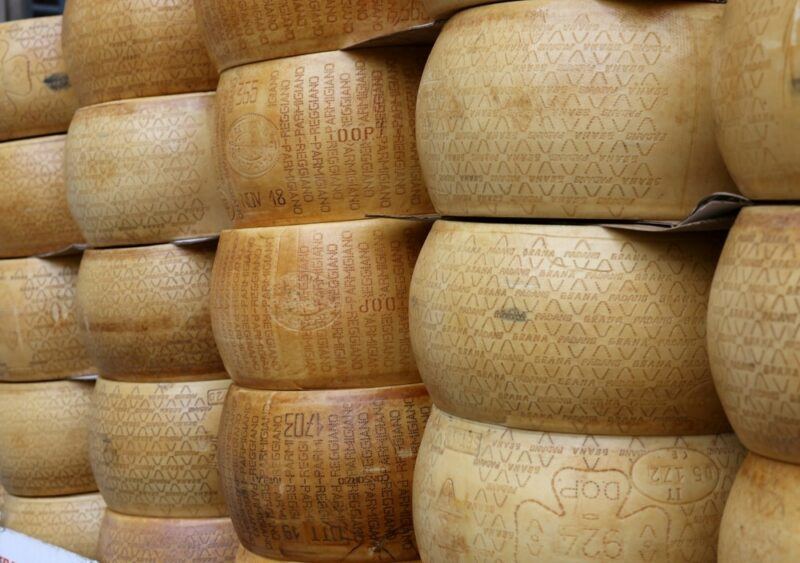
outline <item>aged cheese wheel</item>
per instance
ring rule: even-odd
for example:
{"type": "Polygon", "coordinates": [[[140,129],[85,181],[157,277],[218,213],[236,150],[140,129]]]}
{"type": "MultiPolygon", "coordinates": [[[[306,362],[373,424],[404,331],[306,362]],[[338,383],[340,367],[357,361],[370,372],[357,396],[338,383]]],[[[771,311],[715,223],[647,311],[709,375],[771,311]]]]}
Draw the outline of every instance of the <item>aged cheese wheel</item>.
{"type": "Polygon", "coordinates": [[[246,549],[261,556],[300,561],[401,561],[418,558],[413,541],[411,489],[416,454],[430,409],[430,400],[423,384],[368,389],[325,391],[261,391],[232,385],[227,398],[220,431],[220,465],[225,495],[238,536],[246,549]]]}
{"type": "Polygon", "coordinates": [[[69,210],[64,179],[64,148],[65,136],[61,135],[0,143],[0,176],[2,183],[0,190],[0,257],[19,257],[59,251],[84,242],[79,229],[69,210]]]}
{"type": "Polygon", "coordinates": [[[199,29],[192,0],[70,0],[64,9],[63,36],[64,54],[81,107],[114,100],[190,92],[214,91],[217,81],[217,74],[210,61],[199,29]]]}
{"type": "Polygon", "coordinates": [[[261,226],[357,219],[367,214],[420,214],[432,211],[419,165],[414,134],[414,106],[427,49],[416,47],[394,47],[320,53],[243,66],[224,72],[218,90],[217,134],[224,188],[236,227],[261,226]]]}
{"type": "Polygon", "coordinates": [[[390,35],[430,21],[418,0],[327,0],[320,2],[305,0],[273,0],[269,2],[254,0],[231,2],[224,0],[195,0],[198,17],[212,59],[219,71],[253,62],[340,49],[365,41],[390,35]]]}
{"type": "Polygon", "coordinates": [[[718,562],[723,563],[770,563],[779,562],[788,563],[800,560],[800,474],[800,466],[779,462],[750,452],[738,472],[725,507],[720,528],[718,562]]]}
{"type": "Polygon", "coordinates": [[[9,494],[25,496],[55,496],[97,491],[89,460],[88,441],[89,412],[94,380],[65,380],[60,381],[29,383],[0,383],[0,481],[9,494]]]}
{"type": "Polygon", "coordinates": [[[358,221],[226,231],[222,234],[212,284],[211,316],[217,343],[229,374],[238,383],[246,386],[273,389],[308,389],[368,387],[420,382],[419,375],[412,355],[408,323],[408,290],[415,261],[429,229],[428,223],[395,219],[369,219],[358,221]]]}
{"type": "Polygon", "coordinates": [[[146,381],[167,381],[227,378],[213,338],[209,309],[211,273],[214,257],[214,244],[183,246],[166,244],[154,246],[86,251],[82,262],[77,288],[81,335],[101,375],[111,379],[146,381]]]}
{"type": "Polygon", "coordinates": [[[708,322],[708,349],[714,381],[721,400],[732,426],[746,447],[763,455],[793,463],[800,463],[800,280],[800,206],[778,207],[766,206],[743,209],[731,230],[717,268],[709,299],[708,322]]]}
{"type": "Polygon", "coordinates": [[[94,246],[112,246],[156,243],[217,234],[230,223],[218,189],[219,182],[212,149],[214,131],[214,93],[200,93],[119,101],[82,108],[76,114],[70,127],[66,148],[66,176],[70,207],[89,243],[94,246]]]}
{"type": "Polygon", "coordinates": [[[414,521],[417,543],[423,561],[536,561],[715,562],[718,529],[723,506],[745,451],[732,434],[679,437],[633,437],[544,433],[512,429],[470,421],[433,409],[419,452],[413,490],[414,521]]]}
{"type": "Polygon", "coordinates": [[[61,16],[47,17],[0,23],[0,141],[19,138],[65,132],[77,107],[77,100],[61,51],[61,16]]]}
{"type": "Polygon", "coordinates": [[[171,383],[139,383],[119,382],[100,378],[97,383],[92,402],[89,430],[89,454],[99,489],[111,510],[127,514],[157,517],[194,517],[225,516],[227,512],[221,490],[217,464],[217,440],[220,417],[230,380],[171,383]]]}
{"type": "Polygon", "coordinates": [[[80,257],[71,256],[57,259],[45,259],[31,258],[8,260],[0,260],[0,381],[27,381],[57,379],[94,373],[87,351],[80,341],[74,300],[80,257]]]}
{"type": "Polygon", "coordinates": [[[709,81],[710,59],[724,6],[689,2],[610,2],[598,0],[527,0],[480,7],[456,14],[445,26],[434,47],[422,77],[417,108],[417,140],[424,177],[436,210],[441,214],[492,217],[610,218],[668,220],[685,218],[703,196],[719,191],[735,191],[714,142],[709,81]]]}
{"type": "Polygon", "coordinates": [[[99,493],[43,498],[27,498],[7,495],[5,508],[0,517],[0,526],[8,528],[92,559],[97,558],[97,546],[105,505],[99,493]]]}
{"type": "Polygon", "coordinates": [[[717,141],[730,172],[743,194],[753,199],[800,199],[800,159],[797,154],[800,141],[800,5],[794,0],[728,0],[721,33],[715,42],[712,70],[712,100],[714,109],[717,141]]]}
{"type": "Polygon", "coordinates": [[[435,224],[418,260],[410,290],[410,331],[417,364],[437,406],[453,414],[475,420],[534,430],[577,433],[665,435],[718,433],[729,429],[713,385],[706,349],[706,307],[715,264],[722,245],[722,236],[714,233],[688,234],[644,233],[591,226],[533,225],[440,221],[435,224]]]}
{"type": "Polygon", "coordinates": [[[234,562],[238,545],[238,541],[229,518],[151,518],[124,515],[108,509],[102,523],[98,549],[100,561],[104,563],[128,563],[132,562],[167,563],[191,562],[196,563],[211,563],[234,562]]]}

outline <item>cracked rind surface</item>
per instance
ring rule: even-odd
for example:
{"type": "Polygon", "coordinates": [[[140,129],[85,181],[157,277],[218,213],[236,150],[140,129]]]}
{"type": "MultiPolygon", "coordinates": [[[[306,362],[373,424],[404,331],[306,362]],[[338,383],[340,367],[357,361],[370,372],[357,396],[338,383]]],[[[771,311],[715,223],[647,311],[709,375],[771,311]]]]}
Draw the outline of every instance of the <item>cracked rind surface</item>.
{"type": "Polygon", "coordinates": [[[454,417],[434,408],[420,448],[415,474],[413,504],[417,544],[423,561],[467,561],[478,562],[574,561],[592,559],[661,562],[715,562],[718,530],[725,501],[745,452],[733,434],[673,437],[621,437],[546,433],[510,429],[454,417]]]}
{"type": "Polygon", "coordinates": [[[170,383],[133,383],[112,381],[101,378],[97,382],[92,401],[89,429],[89,454],[98,487],[110,509],[124,514],[155,517],[213,517],[228,515],[222,494],[217,464],[218,431],[225,397],[230,381],[213,381],[170,383]]]}
{"type": "Polygon", "coordinates": [[[215,251],[213,242],[188,246],[164,245],[86,251],[84,255],[77,283],[78,315],[82,338],[101,375],[110,379],[133,381],[178,381],[227,378],[213,338],[209,308],[212,269],[215,251]]]}
{"type": "Polygon", "coordinates": [[[370,389],[278,392],[247,389],[233,384],[227,397],[220,433],[220,465],[225,497],[241,542],[250,551],[261,556],[307,561],[375,561],[416,559],[411,512],[411,490],[417,451],[430,409],[430,400],[423,384],[370,389]]]}
{"type": "Polygon", "coordinates": [[[63,41],[64,55],[81,107],[116,100],[192,92],[213,91],[216,87],[218,76],[209,59],[199,28],[192,0],[70,0],[65,7],[63,19],[63,41]]]}
{"type": "Polygon", "coordinates": [[[708,313],[708,352],[715,384],[724,408],[734,430],[747,448],[762,455],[792,463],[800,463],[800,329],[800,206],[760,206],[742,209],[729,234],[718,265],[711,290],[708,313]]]}
{"type": "Polygon", "coordinates": [[[0,142],[0,177],[3,181],[0,203],[0,257],[23,257],[63,250],[73,245],[83,244],[84,240],[78,227],[69,210],[64,175],[64,154],[65,136],[57,135],[18,141],[0,142]]]}
{"type": "Polygon", "coordinates": [[[96,247],[163,243],[181,239],[215,235],[231,225],[219,189],[218,170],[213,149],[215,112],[215,93],[200,93],[118,101],[81,108],[76,112],[67,136],[65,173],[69,206],[89,244],[96,247]]]}
{"type": "Polygon", "coordinates": [[[742,193],[752,199],[800,199],[800,50],[800,5],[794,0],[728,0],[720,34],[713,50],[712,81],[712,98],[715,116],[716,139],[728,168],[742,193]]]}
{"type": "Polygon", "coordinates": [[[730,429],[713,385],[706,348],[706,318],[709,290],[724,236],[716,233],[684,234],[643,233],[585,225],[538,225],[437,221],[420,254],[411,283],[409,315],[412,346],[420,373],[436,405],[449,413],[475,420],[534,430],[621,435],[670,435],[720,433],[730,429]]]}
{"type": "Polygon", "coordinates": [[[78,105],[73,82],[67,71],[61,47],[62,16],[52,16],[13,21],[0,24],[0,141],[65,132],[78,105]]]}
{"type": "Polygon", "coordinates": [[[42,497],[92,492],[97,490],[89,461],[88,434],[90,403],[95,381],[87,380],[65,380],[36,383],[0,383],[0,481],[8,493],[18,496],[42,497]]]}
{"type": "Polygon", "coordinates": [[[7,495],[4,511],[0,515],[0,525],[7,528],[57,546],[91,559],[97,558],[97,547],[101,523],[105,509],[105,505],[99,493],[43,498],[27,498],[7,495]]]}
{"type": "Polygon", "coordinates": [[[710,92],[710,56],[725,6],[698,2],[610,2],[594,0],[528,0],[483,6],[458,13],[446,23],[433,48],[420,83],[416,115],[417,145],[426,186],[438,214],[456,216],[556,218],[680,220],[686,217],[700,200],[711,193],[736,191],[714,141],[710,92]]]}

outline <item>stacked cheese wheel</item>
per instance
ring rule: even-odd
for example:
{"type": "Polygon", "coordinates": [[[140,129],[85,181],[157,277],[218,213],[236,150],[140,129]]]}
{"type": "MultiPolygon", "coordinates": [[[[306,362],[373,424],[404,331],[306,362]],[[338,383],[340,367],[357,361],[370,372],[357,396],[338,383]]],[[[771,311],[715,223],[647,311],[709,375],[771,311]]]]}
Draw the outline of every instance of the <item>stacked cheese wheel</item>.
{"type": "Polygon", "coordinates": [[[230,221],[218,191],[218,169],[213,155],[216,73],[206,53],[191,0],[70,0],[64,15],[63,48],[80,104],[67,134],[65,157],[66,190],[70,208],[91,250],[84,252],[76,290],[79,335],[99,374],[88,415],[88,458],[107,508],[100,532],[98,555],[102,561],[233,561],[238,546],[222,495],[217,465],[217,440],[222,406],[230,383],[214,343],[209,312],[210,279],[215,250],[214,238],[230,221]]]}
{"type": "Polygon", "coordinates": [[[414,113],[419,82],[428,52],[426,46],[394,46],[341,50],[356,43],[379,39],[427,20],[417,3],[378,0],[367,4],[336,0],[324,4],[291,1],[230,3],[203,0],[196,3],[211,55],[221,73],[218,91],[217,141],[223,189],[236,229],[222,232],[214,268],[211,309],[214,334],[224,365],[234,382],[226,400],[220,432],[220,468],[224,493],[241,546],[238,561],[417,561],[411,502],[413,469],[430,408],[430,401],[412,357],[408,321],[408,291],[414,264],[430,226],[427,222],[370,216],[416,215],[432,212],[416,151],[414,113]]]}
{"type": "Polygon", "coordinates": [[[742,193],[755,200],[770,200],[766,205],[747,208],[740,213],[726,243],[712,286],[708,319],[708,345],[714,379],[723,406],[736,433],[750,452],[736,479],[722,521],[719,549],[721,563],[746,562],[791,561],[800,558],[800,496],[797,491],[800,478],[800,372],[797,360],[800,347],[800,312],[797,300],[800,270],[797,246],[800,241],[800,208],[790,202],[800,197],[800,105],[798,101],[800,10],[794,0],[759,1],[729,0],[714,59],[712,78],[717,140],[723,156],[742,193]]]}
{"type": "Polygon", "coordinates": [[[611,3],[598,0],[529,0],[465,9],[448,20],[432,51],[421,82],[417,108],[417,137],[424,176],[437,212],[451,217],[435,224],[419,256],[411,284],[409,325],[417,365],[435,406],[420,448],[414,483],[414,524],[422,561],[715,561],[719,526],[725,501],[744,453],[730,427],[714,389],[706,346],[706,315],[712,276],[725,237],[718,233],[661,233],[600,226],[612,219],[673,220],[685,217],[703,195],[732,188],[713,138],[709,72],[711,41],[721,22],[723,6],[691,2],[611,3]]]}

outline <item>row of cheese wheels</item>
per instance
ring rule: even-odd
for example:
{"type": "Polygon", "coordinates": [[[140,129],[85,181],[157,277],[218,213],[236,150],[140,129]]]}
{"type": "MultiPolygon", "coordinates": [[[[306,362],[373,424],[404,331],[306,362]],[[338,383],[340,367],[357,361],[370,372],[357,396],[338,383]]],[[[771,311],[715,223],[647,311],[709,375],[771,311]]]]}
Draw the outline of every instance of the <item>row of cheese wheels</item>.
{"type": "MultiPolygon", "coordinates": [[[[711,234],[652,234],[590,226],[524,225],[450,221],[437,221],[420,252],[430,227],[426,222],[387,219],[224,231],[215,256],[213,245],[172,245],[87,251],[79,268],[77,258],[5,260],[0,263],[0,381],[30,381],[98,372],[105,378],[132,381],[215,380],[228,374],[240,385],[270,389],[333,389],[409,384],[424,380],[439,406],[452,414],[527,429],[606,434],[691,434],[726,431],[727,422],[713,389],[710,367],[715,369],[717,387],[737,430],[740,415],[763,428],[754,439],[760,442],[794,416],[790,397],[769,393],[793,383],[795,245],[799,236],[800,211],[792,207],[746,208],[731,235],[713,285],[714,265],[722,248],[722,237],[711,234]],[[764,365],[780,383],[764,383],[753,366],[764,365]],[[755,401],[768,416],[750,417],[755,401]],[[705,340],[710,293],[709,344],[705,340]]],[[[796,449],[796,439],[781,433],[785,453],[796,449]]]]}
{"type": "MultiPolygon", "coordinates": [[[[67,143],[66,174],[70,206],[87,241],[94,246],[153,243],[217,233],[232,221],[236,227],[361,218],[368,213],[417,214],[433,211],[425,185],[437,211],[446,215],[663,219],[684,218],[704,195],[735,190],[714,144],[711,107],[717,108],[717,137],[729,168],[745,194],[757,198],[792,198],[798,176],[793,157],[797,104],[784,104],[784,91],[793,84],[789,35],[782,32],[791,18],[791,2],[783,0],[775,10],[761,11],[740,0],[726,6],[696,3],[612,6],[591,0],[564,6],[548,0],[529,0],[466,10],[447,23],[423,72],[426,48],[393,48],[324,52],[250,64],[225,70],[220,80],[217,118],[211,93],[128,100],[90,106],[78,112],[67,143]],[[737,63],[755,58],[767,62],[743,79],[737,63]],[[723,49],[710,48],[724,11],[723,49]],[[756,107],[769,121],[749,119],[756,107]],[[710,53],[721,52],[713,66],[710,53]],[[708,79],[712,65],[719,76],[708,79]],[[564,36],[562,27],[576,30],[564,36]]],[[[55,139],[19,146],[12,143],[0,150],[0,167],[19,187],[6,202],[30,214],[3,213],[1,255],[26,255],[82,242],[67,210],[57,171],[63,158],[55,139]],[[39,226],[33,237],[19,236],[22,220],[39,226]]],[[[75,0],[71,5],[89,40],[105,41],[97,25],[118,25],[113,18],[98,18],[96,8],[111,2],[75,0]]],[[[140,31],[142,49],[171,45],[168,58],[174,59],[174,41],[140,31]]],[[[173,92],[126,90],[125,97],[173,92]]],[[[177,1],[170,17],[192,9],[177,1]]],[[[142,22],[160,20],[140,6],[142,22]]],[[[229,15],[218,18],[233,28],[241,22],[229,15]]],[[[99,54],[116,51],[83,47],[79,52],[99,54]]],[[[2,64],[4,74],[15,69],[12,56],[2,64]]],[[[217,81],[187,90],[212,90],[217,81]]],[[[168,33],[177,33],[186,26],[174,25],[168,33]]],[[[27,44],[22,33],[17,50],[27,44]]]]}

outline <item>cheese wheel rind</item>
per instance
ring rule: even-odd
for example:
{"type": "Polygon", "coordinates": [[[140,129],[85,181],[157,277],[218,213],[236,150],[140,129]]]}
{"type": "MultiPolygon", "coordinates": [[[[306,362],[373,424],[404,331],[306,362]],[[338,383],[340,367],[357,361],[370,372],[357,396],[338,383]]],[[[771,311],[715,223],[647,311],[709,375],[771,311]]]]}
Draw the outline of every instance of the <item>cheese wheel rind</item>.
{"type": "Polygon", "coordinates": [[[355,4],[346,0],[327,0],[323,5],[310,1],[274,0],[267,2],[249,1],[232,3],[222,0],[195,0],[199,23],[205,38],[211,58],[219,71],[230,68],[267,60],[340,49],[366,41],[383,37],[429,22],[429,18],[421,6],[421,0],[374,0],[367,3],[355,4]]]}
{"type": "Polygon", "coordinates": [[[64,152],[65,136],[59,135],[0,143],[0,176],[3,180],[0,192],[0,257],[21,257],[60,251],[84,242],[79,229],[69,210],[64,179],[64,152]]]}
{"type": "Polygon", "coordinates": [[[191,246],[163,245],[86,251],[82,262],[77,287],[77,291],[81,336],[101,375],[110,379],[142,381],[177,381],[225,378],[224,368],[214,341],[209,310],[211,274],[215,253],[213,244],[206,243],[191,246]]]}
{"type": "Polygon", "coordinates": [[[776,199],[800,200],[800,164],[797,147],[800,142],[800,97],[798,93],[800,77],[800,7],[795,0],[727,0],[721,33],[714,42],[712,71],[712,96],[717,141],[726,164],[742,193],[752,199],[776,200],[776,199]]]}
{"type": "Polygon", "coordinates": [[[212,283],[211,315],[217,343],[228,372],[237,383],[251,387],[274,389],[308,389],[370,387],[420,382],[412,355],[408,323],[408,290],[415,261],[429,228],[428,223],[393,219],[369,219],[357,221],[225,231],[221,236],[212,283]]]}
{"type": "Polygon", "coordinates": [[[99,378],[93,395],[89,429],[89,454],[98,487],[110,509],[125,514],[155,517],[213,517],[227,515],[227,510],[222,494],[217,466],[217,437],[224,400],[230,381],[212,381],[169,383],[138,383],[120,382],[99,378]]]}
{"type": "Polygon", "coordinates": [[[417,544],[423,561],[484,560],[516,562],[586,560],[592,552],[604,560],[668,562],[715,562],[718,529],[724,503],[745,452],[733,434],[673,437],[634,437],[543,433],[510,429],[454,417],[434,408],[422,441],[415,471],[413,506],[417,544]]]}
{"type": "Polygon", "coordinates": [[[772,460],[750,452],[739,470],[725,506],[720,528],[718,563],[790,562],[800,560],[800,495],[797,490],[800,479],[800,466],[772,460]]]}
{"type": "Polygon", "coordinates": [[[105,563],[128,563],[134,561],[149,561],[161,563],[182,562],[215,563],[234,563],[238,542],[230,518],[150,518],[124,515],[107,509],[101,526],[98,550],[99,560],[105,563]]]}
{"type": "Polygon", "coordinates": [[[114,100],[183,93],[213,91],[219,78],[210,61],[200,33],[192,0],[71,0],[64,8],[63,31],[64,55],[81,107],[114,100]]]}
{"type": "Polygon", "coordinates": [[[585,225],[538,225],[437,221],[420,254],[411,283],[409,320],[412,344],[420,373],[438,407],[452,414],[484,422],[532,430],[621,435],[669,435],[719,433],[730,429],[714,389],[706,349],[706,307],[715,264],[723,238],[713,233],[672,234],[644,233],[585,225]]]}
{"type": "Polygon", "coordinates": [[[0,119],[0,141],[65,132],[77,107],[77,100],[73,85],[74,81],[67,72],[61,46],[62,16],[53,16],[0,23],[0,119]]]}
{"type": "Polygon", "coordinates": [[[230,224],[219,190],[218,171],[213,150],[214,122],[214,93],[201,93],[118,101],[85,107],[77,111],[70,127],[66,145],[66,180],[70,208],[89,244],[95,247],[162,243],[182,239],[216,235],[230,224]]]}
{"type": "Polygon", "coordinates": [[[225,495],[238,536],[246,549],[261,556],[304,561],[379,561],[391,554],[393,561],[416,559],[411,518],[411,490],[416,454],[430,408],[430,400],[422,384],[371,389],[308,391],[261,391],[232,385],[227,398],[221,427],[219,457],[225,495]]]}
{"type": "Polygon", "coordinates": [[[97,558],[97,546],[105,505],[101,496],[96,493],[88,494],[42,498],[29,498],[7,495],[5,509],[0,515],[0,526],[10,529],[91,559],[97,558]]]}
{"type": "Polygon", "coordinates": [[[462,9],[469,8],[485,4],[491,3],[496,0],[421,0],[423,8],[431,17],[438,18],[444,16],[448,16],[457,11],[462,9]]]}
{"type": "Polygon", "coordinates": [[[798,364],[800,306],[797,299],[800,285],[800,206],[760,206],[742,209],[730,233],[721,256],[711,289],[708,314],[708,351],[715,384],[724,408],[736,433],[747,448],[762,455],[792,463],[800,463],[800,368],[798,364]]]}
{"type": "Polygon", "coordinates": [[[0,481],[8,493],[19,496],[55,496],[97,491],[89,460],[88,441],[89,410],[94,382],[90,380],[64,380],[38,383],[0,383],[0,481]]]}
{"type": "Polygon", "coordinates": [[[76,313],[75,294],[80,256],[47,259],[29,258],[0,260],[0,381],[13,382],[60,379],[96,373],[85,347],[80,340],[76,313]]]}
{"type": "Polygon", "coordinates": [[[709,79],[710,59],[724,6],[694,2],[608,2],[597,0],[529,0],[494,4],[460,12],[447,22],[431,52],[421,81],[416,112],[417,142],[424,178],[438,213],[453,216],[670,220],[684,219],[704,197],[718,191],[736,191],[714,141],[709,79]]]}
{"type": "Polygon", "coordinates": [[[432,212],[416,152],[414,109],[427,49],[416,47],[395,47],[328,52],[276,60],[233,68],[222,74],[217,94],[218,113],[217,140],[224,191],[236,228],[361,219],[368,214],[412,215],[432,212]]]}

